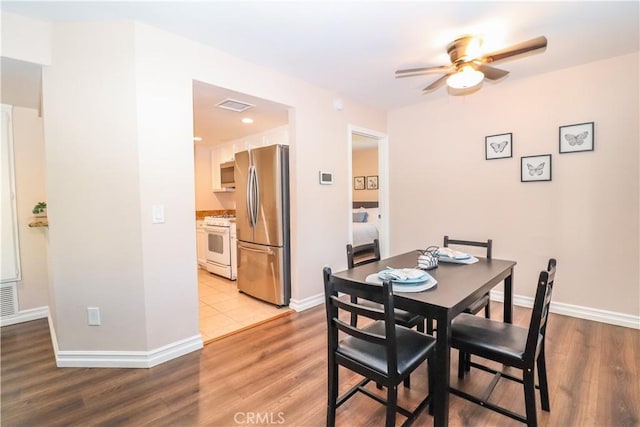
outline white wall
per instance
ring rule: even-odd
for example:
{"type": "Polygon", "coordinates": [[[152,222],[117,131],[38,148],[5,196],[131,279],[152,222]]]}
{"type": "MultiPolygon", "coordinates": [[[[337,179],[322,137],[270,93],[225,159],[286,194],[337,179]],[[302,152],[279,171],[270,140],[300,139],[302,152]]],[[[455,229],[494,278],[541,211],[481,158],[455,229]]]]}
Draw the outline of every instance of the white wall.
{"type": "Polygon", "coordinates": [[[44,22],[5,12],[1,12],[2,33],[1,42],[1,52],[3,57],[11,58],[34,63],[47,65],[51,64],[52,51],[51,37],[52,25],[44,22]]]}
{"type": "Polygon", "coordinates": [[[43,131],[43,121],[36,110],[28,108],[13,107],[13,128],[17,210],[19,233],[22,279],[17,285],[20,311],[45,307],[49,305],[48,272],[48,228],[31,228],[27,225],[34,220],[32,210],[36,203],[47,200],[45,180],[45,149],[43,131]]]}
{"type": "Polygon", "coordinates": [[[378,176],[378,148],[371,148],[369,149],[365,149],[353,150],[352,157],[352,179],[351,184],[353,192],[352,201],[378,201],[379,193],[378,189],[373,190],[366,187],[366,176],[378,176]],[[354,178],[357,176],[365,177],[365,189],[361,190],[356,190],[354,187],[354,178]]]}
{"type": "Polygon", "coordinates": [[[533,297],[538,272],[545,267],[548,257],[558,258],[557,284],[553,301],[636,316],[640,315],[639,248],[639,59],[637,53],[516,81],[507,80],[495,85],[487,84],[478,92],[465,98],[445,97],[390,112],[388,123],[390,154],[391,253],[440,244],[444,235],[472,239],[494,239],[494,257],[517,260],[514,293],[533,297]],[[595,151],[567,154],[558,154],[558,126],[595,121],[595,151]],[[520,183],[520,156],[552,153],[552,182],[520,183]],[[484,154],[484,136],[513,132],[513,158],[487,161],[484,154]],[[416,185],[423,197],[416,197],[416,185]]]}
{"type": "MultiPolygon", "coordinates": [[[[150,210],[141,211],[142,178],[148,178],[140,172],[141,151],[139,146],[135,64],[136,55],[133,43],[134,26],[130,23],[110,24],[57,24],[53,31],[53,65],[43,69],[44,126],[46,147],[46,167],[52,286],[54,301],[54,323],[59,349],[63,351],[147,350],[142,230],[141,217],[150,218],[150,210]],[[100,307],[102,326],[87,326],[87,307],[100,307]]],[[[191,209],[189,229],[193,234],[193,214],[191,209]]],[[[195,239],[189,249],[195,253],[195,239]]],[[[184,190],[193,193],[192,181],[189,189],[184,190]]],[[[153,203],[162,203],[163,199],[155,199],[153,203]]],[[[158,169],[171,166],[159,164],[158,169]]]]}

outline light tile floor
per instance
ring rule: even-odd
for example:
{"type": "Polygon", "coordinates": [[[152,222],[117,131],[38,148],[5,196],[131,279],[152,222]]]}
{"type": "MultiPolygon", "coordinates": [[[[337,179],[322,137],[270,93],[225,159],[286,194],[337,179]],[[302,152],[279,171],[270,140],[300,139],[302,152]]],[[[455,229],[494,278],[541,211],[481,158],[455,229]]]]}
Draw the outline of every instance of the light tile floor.
{"type": "Polygon", "coordinates": [[[281,316],[289,314],[292,310],[286,307],[280,308],[251,297],[238,291],[236,281],[232,281],[216,275],[211,274],[202,269],[198,269],[199,305],[199,320],[200,332],[205,343],[210,342],[281,316]]]}

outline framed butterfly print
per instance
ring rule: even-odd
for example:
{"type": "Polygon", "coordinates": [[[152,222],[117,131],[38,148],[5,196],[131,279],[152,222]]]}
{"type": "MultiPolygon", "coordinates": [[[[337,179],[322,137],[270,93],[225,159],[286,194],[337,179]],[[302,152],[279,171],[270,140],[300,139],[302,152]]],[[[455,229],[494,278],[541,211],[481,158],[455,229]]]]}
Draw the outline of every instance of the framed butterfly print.
{"type": "Polygon", "coordinates": [[[363,176],[358,176],[354,177],[354,189],[357,190],[364,190],[365,188],[365,177],[363,176]]]}
{"type": "Polygon", "coordinates": [[[563,126],[559,127],[559,153],[566,153],[586,151],[594,151],[594,122],[585,123],[563,126]]]}
{"type": "Polygon", "coordinates": [[[552,157],[550,153],[549,154],[541,155],[521,157],[521,182],[547,181],[551,181],[551,161],[552,157]]]}
{"type": "Polygon", "coordinates": [[[506,133],[504,134],[485,136],[485,156],[486,160],[505,158],[512,158],[512,133],[506,133]]]}

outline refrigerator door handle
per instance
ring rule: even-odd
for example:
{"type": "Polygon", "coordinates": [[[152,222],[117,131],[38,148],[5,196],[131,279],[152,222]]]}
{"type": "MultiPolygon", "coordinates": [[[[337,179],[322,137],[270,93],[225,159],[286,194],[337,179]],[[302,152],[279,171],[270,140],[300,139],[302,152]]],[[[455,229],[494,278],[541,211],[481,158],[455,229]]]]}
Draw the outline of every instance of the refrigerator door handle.
{"type": "Polygon", "coordinates": [[[260,204],[259,191],[259,184],[258,177],[255,165],[251,167],[253,167],[253,225],[254,229],[257,225],[258,217],[258,212],[260,204]]]}
{"type": "Polygon", "coordinates": [[[246,196],[247,198],[247,208],[249,220],[252,228],[255,227],[255,207],[254,188],[254,184],[255,166],[251,165],[248,172],[247,188],[247,192],[246,196]]]}
{"type": "Polygon", "coordinates": [[[250,248],[243,246],[239,246],[239,249],[251,252],[259,253],[263,253],[269,255],[275,255],[275,252],[270,249],[256,249],[250,248]]]}

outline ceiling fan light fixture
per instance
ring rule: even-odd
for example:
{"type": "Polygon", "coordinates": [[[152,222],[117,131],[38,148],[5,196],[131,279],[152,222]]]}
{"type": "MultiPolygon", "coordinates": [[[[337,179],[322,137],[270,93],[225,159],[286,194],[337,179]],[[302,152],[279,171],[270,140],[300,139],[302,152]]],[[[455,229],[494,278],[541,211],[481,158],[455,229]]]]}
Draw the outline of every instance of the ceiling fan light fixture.
{"type": "Polygon", "coordinates": [[[457,89],[464,89],[471,88],[481,83],[484,79],[484,75],[481,71],[475,70],[472,66],[466,65],[461,68],[460,71],[450,76],[447,80],[447,85],[452,88],[457,89]]]}

